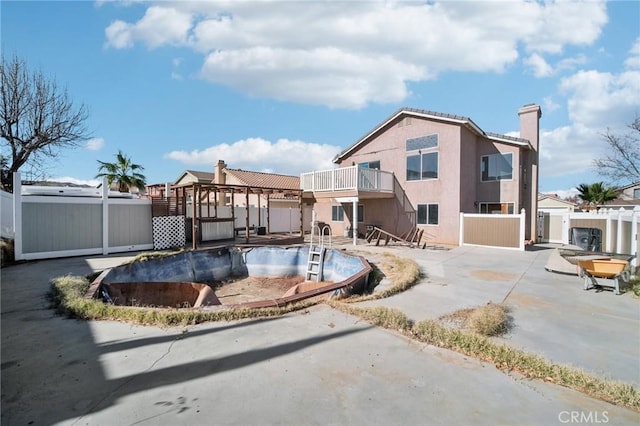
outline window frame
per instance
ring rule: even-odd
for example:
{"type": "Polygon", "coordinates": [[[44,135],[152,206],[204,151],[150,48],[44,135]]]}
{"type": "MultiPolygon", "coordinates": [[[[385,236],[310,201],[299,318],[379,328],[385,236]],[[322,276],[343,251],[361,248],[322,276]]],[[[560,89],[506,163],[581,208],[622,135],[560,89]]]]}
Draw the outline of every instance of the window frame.
{"type": "Polygon", "coordinates": [[[332,205],[332,216],[331,214],[332,219],[330,219],[334,222],[344,222],[344,218],[345,214],[344,207],[341,205],[332,205]]]}
{"type": "MultiPolygon", "coordinates": [[[[481,182],[495,182],[513,180],[514,172],[513,173],[514,168],[513,164],[514,158],[514,153],[510,152],[499,153],[482,155],[480,159],[480,178],[481,182]],[[500,175],[498,170],[498,175],[493,177],[489,176],[486,180],[484,176],[485,172],[483,171],[485,158],[487,161],[487,168],[490,169],[490,161],[491,157],[496,157],[499,156],[504,159],[506,155],[511,157],[510,165],[511,167],[511,172],[509,177],[504,177],[500,175]]],[[[487,170],[487,174],[488,176],[489,170],[487,170]]]]}
{"type": "Polygon", "coordinates": [[[420,204],[417,204],[416,209],[416,224],[420,225],[429,226],[439,226],[439,203],[424,203],[420,204]],[[426,215],[424,223],[420,221],[420,212],[421,208],[425,208],[425,213],[426,215]],[[435,221],[431,220],[431,213],[434,206],[436,210],[435,215],[435,221]]]}
{"type": "Polygon", "coordinates": [[[381,164],[380,160],[375,160],[373,161],[363,162],[358,164],[359,167],[363,168],[372,169],[381,170],[381,164]],[[372,164],[377,165],[377,167],[373,167],[371,166],[372,164]]]}
{"type": "Polygon", "coordinates": [[[431,133],[426,135],[415,137],[405,139],[405,151],[406,155],[405,168],[405,176],[406,182],[422,181],[435,180],[439,179],[439,168],[440,164],[439,157],[439,133],[431,133]],[[409,142],[418,139],[430,139],[428,138],[435,139],[435,144],[431,146],[421,147],[410,149],[408,148],[409,142]],[[410,172],[409,163],[410,159],[415,159],[417,156],[419,160],[419,170],[411,170],[410,172]],[[435,160],[435,169],[425,170],[425,166],[432,161],[427,160],[428,156],[434,156],[435,160]],[[424,177],[427,173],[435,174],[435,177],[424,177]]]}
{"type": "Polygon", "coordinates": [[[499,214],[497,213],[492,213],[488,210],[489,206],[494,205],[500,205],[500,214],[515,214],[515,202],[478,202],[478,214],[499,214]],[[503,206],[506,206],[507,213],[502,213],[503,206]],[[485,212],[483,212],[483,207],[486,207],[485,212]],[[508,212],[511,210],[511,213],[508,212]]]}

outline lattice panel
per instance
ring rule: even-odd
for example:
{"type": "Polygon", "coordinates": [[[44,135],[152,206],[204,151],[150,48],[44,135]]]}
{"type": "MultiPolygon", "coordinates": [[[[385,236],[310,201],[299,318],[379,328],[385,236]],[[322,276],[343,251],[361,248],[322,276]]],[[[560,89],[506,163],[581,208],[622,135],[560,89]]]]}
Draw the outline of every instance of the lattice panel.
{"type": "Polygon", "coordinates": [[[154,250],[160,250],[177,247],[184,247],[186,243],[185,238],[185,216],[159,216],[152,219],[154,250]]]}

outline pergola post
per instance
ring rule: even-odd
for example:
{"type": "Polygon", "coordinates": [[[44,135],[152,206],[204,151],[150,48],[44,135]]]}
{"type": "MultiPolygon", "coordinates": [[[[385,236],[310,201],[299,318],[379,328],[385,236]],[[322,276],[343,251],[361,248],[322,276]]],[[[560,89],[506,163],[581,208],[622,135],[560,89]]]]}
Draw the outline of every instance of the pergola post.
{"type": "Polygon", "coordinates": [[[249,195],[249,190],[248,186],[245,190],[246,220],[245,239],[245,241],[248,245],[249,241],[249,236],[250,220],[250,216],[249,195]]]}
{"type": "Polygon", "coordinates": [[[196,210],[197,198],[197,192],[196,185],[195,182],[192,186],[192,242],[192,249],[196,251],[197,245],[197,241],[196,243],[197,235],[196,216],[197,208],[196,210]]]}

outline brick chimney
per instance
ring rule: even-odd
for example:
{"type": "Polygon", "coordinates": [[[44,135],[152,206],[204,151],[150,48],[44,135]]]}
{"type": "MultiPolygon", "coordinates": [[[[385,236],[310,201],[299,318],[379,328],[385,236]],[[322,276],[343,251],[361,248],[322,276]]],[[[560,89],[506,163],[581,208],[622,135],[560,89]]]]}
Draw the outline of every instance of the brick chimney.
{"type": "Polygon", "coordinates": [[[224,160],[219,160],[217,164],[214,167],[214,183],[221,184],[225,184],[226,182],[226,176],[224,172],[223,174],[223,171],[227,166],[224,160]]]}
{"type": "Polygon", "coordinates": [[[527,104],[518,110],[518,114],[520,118],[520,137],[526,139],[530,142],[532,149],[528,151],[524,154],[522,166],[523,166],[522,177],[526,186],[522,199],[522,207],[526,210],[527,220],[525,227],[525,239],[530,240],[535,242],[536,238],[537,220],[537,211],[538,185],[539,178],[538,174],[539,156],[539,123],[542,113],[540,106],[533,104],[527,104]]]}

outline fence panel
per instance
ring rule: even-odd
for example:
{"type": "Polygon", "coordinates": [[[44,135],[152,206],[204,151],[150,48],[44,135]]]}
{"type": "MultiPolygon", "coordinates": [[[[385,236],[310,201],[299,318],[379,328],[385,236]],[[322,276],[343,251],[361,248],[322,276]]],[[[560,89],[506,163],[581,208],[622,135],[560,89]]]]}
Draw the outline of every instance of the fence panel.
{"type": "Polygon", "coordinates": [[[121,204],[109,204],[109,247],[116,248],[153,243],[151,204],[145,202],[138,204],[131,203],[121,204]]]}
{"type": "Polygon", "coordinates": [[[13,213],[13,195],[4,191],[0,191],[0,236],[7,238],[14,238],[13,213]]]}
{"type": "Polygon", "coordinates": [[[460,218],[460,245],[475,245],[524,250],[524,235],[525,215],[524,210],[519,215],[505,214],[496,215],[490,214],[469,214],[461,213],[460,218]]]}
{"type": "MultiPolygon", "coordinates": [[[[76,250],[102,248],[102,211],[101,200],[97,199],[93,202],[74,203],[54,202],[42,199],[54,197],[28,197],[28,202],[24,202],[22,208],[22,225],[21,229],[22,243],[22,253],[27,254],[46,252],[66,252],[76,250]]],[[[57,202],[64,197],[55,197],[57,202]]]]}
{"type": "Polygon", "coordinates": [[[16,231],[14,244],[16,260],[43,259],[61,257],[153,249],[152,213],[151,200],[108,198],[105,181],[102,197],[88,196],[59,196],[33,195],[23,196],[19,174],[14,174],[14,202],[12,211],[15,212],[15,226],[16,231]]]}

